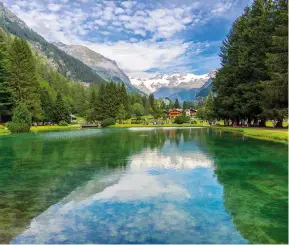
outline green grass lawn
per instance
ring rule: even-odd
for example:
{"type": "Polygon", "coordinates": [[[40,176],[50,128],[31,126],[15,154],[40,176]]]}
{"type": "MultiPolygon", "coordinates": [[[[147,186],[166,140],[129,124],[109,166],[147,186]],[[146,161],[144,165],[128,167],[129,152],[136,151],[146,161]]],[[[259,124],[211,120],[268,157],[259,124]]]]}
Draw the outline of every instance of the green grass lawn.
{"type": "Polygon", "coordinates": [[[220,129],[224,131],[237,132],[241,133],[245,136],[262,139],[274,141],[276,141],[289,144],[288,143],[288,129],[268,128],[241,128],[225,127],[219,126],[221,127],[213,126],[211,128],[220,129]]]}
{"type": "MultiPolygon", "coordinates": [[[[54,125],[56,126],[39,126],[35,127],[33,126],[30,128],[31,132],[39,132],[52,131],[63,130],[80,129],[81,127],[80,125],[76,125],[62,126],[54,125]]],[[[10,131],[4,127],[0,127],[0,135],[3,135],[10,134],[10,131]]]]}
{"type": "Polygon", "coordinates": [[[32,131],[30,132],[35,132],[50,131],[65,130],[76,129],[80,129],[81,127],[80,125],[76,125],[62,126],[55,125],[51,126],[38,126],[36,127],[32,126],[30,130],[32,131]]]}
{"type": "Polygon", "coordinates": [[[4,128],[0,128],[0,135],[5,135],[10,133],[10,131],[9,130],[4,128]]]}

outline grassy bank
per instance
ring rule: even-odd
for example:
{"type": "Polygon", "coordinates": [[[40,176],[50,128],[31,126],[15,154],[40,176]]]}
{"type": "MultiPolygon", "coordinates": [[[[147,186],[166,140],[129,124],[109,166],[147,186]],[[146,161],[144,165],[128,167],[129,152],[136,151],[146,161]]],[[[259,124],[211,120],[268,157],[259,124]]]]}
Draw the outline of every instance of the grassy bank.
{"type": "Polygon", "coordinates": [[[0,135],[5,135],[10,133],[10,131],[4,128],[0,128],[0,135]]]}
{"type": "Polygon", "coordinates": [[[62,126],[55,125],[53,126],[38,126],[36,127],[32,126],[30,130],[32,131],[30,132],[39,132],[52,131],[56,131],[76,129],[80,129],[81,127],[80,125],[76,125],[62,126]]]}
{"type": "MultiPolygon", "coordinates": [[[[62,126],[55,125],[53,126],[40,126],[34,127],[33,125],[30,129],[31,132],[38,132],[59,131],[75,129],[80,129],[81,127],[80,125],[76,125],[62,126]]],[[[10,134],[10,131],[7,129],[3,127],[0,127],[0,135],[5,135],[10,134]]]]}
{"type": "Polygon", "coordinates": [[[274,128],[276,129],[270,128],[243,128],[223,127],[219,127],[213,126],[210,128],[219,129],[223,131],[236,132],[243,134],[244,136],[261,139],[285,143],[288,144],[288,130],[286,129],[280,129],[274,128]]]}

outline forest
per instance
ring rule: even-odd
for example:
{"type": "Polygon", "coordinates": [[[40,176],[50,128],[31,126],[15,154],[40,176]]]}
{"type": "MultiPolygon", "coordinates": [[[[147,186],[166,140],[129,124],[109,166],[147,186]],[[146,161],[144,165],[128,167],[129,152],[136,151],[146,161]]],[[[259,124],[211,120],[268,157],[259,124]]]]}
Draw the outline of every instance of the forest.
{"type": "Polygon", "coordinates": [[[99,81],[93,82],[89,85],[68,79],[49,66],[46,60],[33,50],[25,40],[12,36],[1,30],[0,35],[0,115],[2,121],[13,120],[7,124],[9,129],[16,132],[29,131],[29,126],[33,122],[43,122],[67,124],[71,119],[70,115],[72,114],[83,117],[89,122],[102,121],[108,119],[118,120],[121,121],[133,117],[139,118],[144,115],[153,115],[156,119],[165,116],[167,109],[180,106],[178,101],[166,105],[163,100],[156,100],[152,94],[148,96],[137,93],[128,93],[124,83],[105,82],[99,83],[99,81]]]}
{"type": "Polygon", "coordinates": [[[215,119],[224,119],[227,125],[229,120],[234,121],[246,120],[260,126],[265,126],[266,120],[276,120],[276,127],[282,127],[283,120],[288,118],[288,0],[255,0],[251,6],[246,8],[243,14],[234,23],[226,39],[222,44],[220,54],[222,67],[217,72],[216,77],[213,81],[213,92],[207,99],[205,104],[199,113],[205,113],[205,118],[209,120],[215,119]]]}
{"type": "Polygon", "coordinates": [[[288,12],[288,0],[255,0],[234,23],[226,39],[222,44],[220,54],[221,66],[213,80],[213,90],[206,99],[198,102],[187,101],[180,105],[179,100],[171,101],[167,98],[163,100],[154,98],[152,94],[148,96],[134,92],[128,93],[124,84],[109,82],[101,82],[96,76],[95,80],[90,80],[90,86],[75,80],[65,77],[49,65],[47,60],[34,50],[28,42],[1,29],[0,34],[0,121],[13,120],[7,124],[11,132],[28,131],[32,122],[45,122],[66,124],[70,122],[70,115],[72,114],[83,117],[89,122],[103,121],[108,119],[121,122],[126,119],[134,117],[138,118],[144,115],[151,115],[155,118],[166,118],[168,109],[175,108],[193,108],[198,109],[197,117],[208,121],[217,120],[224,120],[226,125],[230,121],[238,122],[245,120],[255,125],[264,126],[267,120],[276,120],[276,127],[282,127],[282,122],[288,118],[288,12]]]}

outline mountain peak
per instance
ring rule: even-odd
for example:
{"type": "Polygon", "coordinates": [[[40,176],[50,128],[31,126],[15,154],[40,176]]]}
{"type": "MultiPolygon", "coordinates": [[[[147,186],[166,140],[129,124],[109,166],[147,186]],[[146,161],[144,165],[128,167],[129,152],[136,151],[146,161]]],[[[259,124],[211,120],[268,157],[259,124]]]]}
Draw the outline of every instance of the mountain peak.
{"type": "Polygon", "coordinates": [[[78,59],[91,68],[105,80],[108,81],[120,82],[124,82],[129,90],[136,90],[125,73],[120,69],[115,61],[107,58],[104,56],[92,50],[85,46],[79,45],[68,45],[58,42],[53,44],[57,45],[56,46],[64,51],[68,54],[78,59]]]}
{"type": "Polygon", "coordinates": [[[172,88],[184,89],[201,88],[209,79],[213,78],[216,72],[215,70],[203,75],[196,75],[192,73],[176,73],[168,74],[162,75],[164,74],[159,74],[153,77],[147,78],[133,78],[132,76],[131,80],[132,84],[137,87],[141,90],[146,93],[153,93],[163,87],[172,88]],[[146,87],[145,92],[144,90],[146,87]]]}

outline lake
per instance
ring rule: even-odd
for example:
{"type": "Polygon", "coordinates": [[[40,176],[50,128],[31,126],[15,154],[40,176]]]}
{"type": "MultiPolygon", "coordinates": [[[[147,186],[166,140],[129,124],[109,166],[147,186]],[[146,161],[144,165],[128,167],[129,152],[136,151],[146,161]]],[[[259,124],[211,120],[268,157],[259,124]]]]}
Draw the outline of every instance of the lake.
{"type": "Polygon", "coordinates": [[[287,145],[243,137],[235,133],[230,133],[204,128],[132,128],[130,129],[90,129],[82,130],[1,136],[0,144],[0,243],[163,243],[216,243],[220,244],[267,243],[288,243],[288,165],[287,145]]]}

